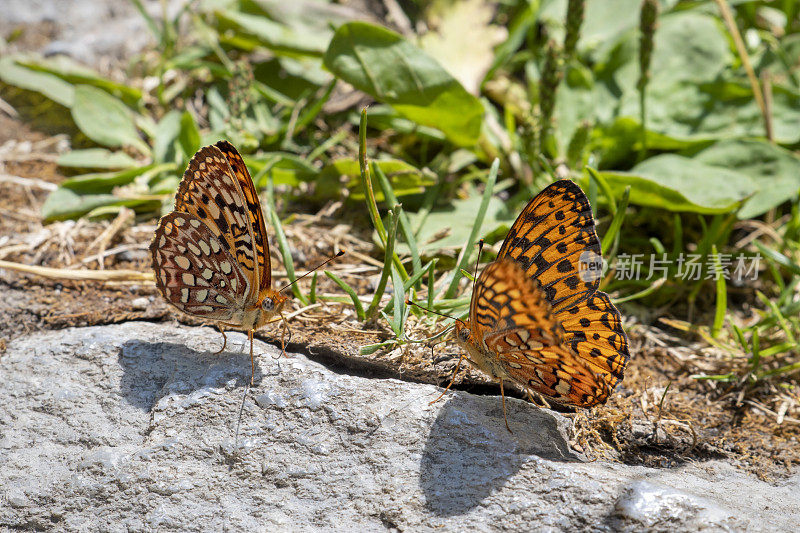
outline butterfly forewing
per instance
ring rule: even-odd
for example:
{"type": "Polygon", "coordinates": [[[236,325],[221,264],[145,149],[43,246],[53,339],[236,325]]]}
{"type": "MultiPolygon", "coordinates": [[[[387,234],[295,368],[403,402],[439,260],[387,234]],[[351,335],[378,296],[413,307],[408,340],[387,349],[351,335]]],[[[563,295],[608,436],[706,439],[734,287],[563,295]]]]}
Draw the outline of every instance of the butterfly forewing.
{"type": "Polygon", "coordinates": [[[234,258],[249,282],[248,301],[255,301],[258,297],[261,277],[255,251],[255,237],[253,231],[247,202],[238,180],[225,154],[216,146],[208,146],[199,150],[191,160],[182,180],[175,201],[175,211],[192,214],[206,223],[212,234],[219,236],[219,241],[234,258]]]}
{"type": "Polygon", "coordinates": [[[524,273],[515,262],[499,260],[486,267],[479,277],[471,302],[470,317],[474,335],[479,341],[489,335],[498,335],[508,330],[525,329],[527,333],[550,344],[560,342],[563,338],[563,332],[558,323],[553,319],[550,305],[544,297],[544,293],[538,288],[533,280],[526,279],[524,273]]]}
{"type": "Polygon", "coordinates": [[[233,319],[237,311],[243,309],[249,282],[222,242],[202,220],[191,214],[173,211],[161,219],[150,248],[158,287],[169,303],[186,313],[227,323],[233,319]]]}
{"type": "Polygon", "coordinates": [[[234,146],[226,141],[220,141],[214,145],[225,155],[242,192],[253,235],[254,250],[259,274],[259,288],[262,293],[271,286],[271,268],[268,242],[265,223],[258,195],[251,177],[241,156],[234,146]]]}
{"type": "Polygon", "coordinates": [[[501,247],[498,259],[508,257],[518,262],[526,272],[528,277],[537,279],[555,311],[570,307],[589,297],[599,287],[599,275],[585,269],[600,260],[600,247],[589,202],[579,186],[568,180],[560,180],[550,185],[531,200],[515,221],[501,247]]]}

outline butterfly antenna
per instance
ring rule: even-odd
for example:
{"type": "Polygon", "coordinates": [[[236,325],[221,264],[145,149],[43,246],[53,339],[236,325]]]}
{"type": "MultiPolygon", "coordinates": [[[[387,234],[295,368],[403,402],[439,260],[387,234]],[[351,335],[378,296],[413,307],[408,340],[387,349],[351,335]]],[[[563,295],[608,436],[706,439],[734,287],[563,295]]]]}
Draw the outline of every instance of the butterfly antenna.
{"type": "Polygon", "coordinates": [[[339,252],[332,256],[327,259],[314,268],[310,270],[301,276],[297,278],[293,281],[282,287],[278,292],[280,292],[296,283],[300,280],[324,266],[333,260],[345,254],[345,250],[340,250],[339,252]]]}
{"type": "Polygon", "coordinates": [[[466,325],[466,323],[462,320],[453,316],[438,312],[420,305],[406,298],[406,305],[414,306],[425,311],[447,318],[449,318],[466,325]]]}

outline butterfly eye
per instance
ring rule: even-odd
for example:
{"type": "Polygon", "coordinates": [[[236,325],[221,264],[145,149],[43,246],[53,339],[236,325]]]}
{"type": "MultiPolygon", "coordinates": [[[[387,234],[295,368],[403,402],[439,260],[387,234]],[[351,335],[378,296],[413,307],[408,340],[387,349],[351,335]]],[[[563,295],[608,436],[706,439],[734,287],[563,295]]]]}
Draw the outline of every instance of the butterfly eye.
{"type": "Polygon", "coordinates": [[[458,336],[461,341],[465,342],[469,340],[470,336],[470,332],[468,329],[464,328],[458,331],[458,336]]]}
{"type": "Polygon", "coordinates": [[[274,310],[275,306],[275,304],[272,298],[265,298],[262,303],[262,308],[263,310],[268,312],[274,310]]]}

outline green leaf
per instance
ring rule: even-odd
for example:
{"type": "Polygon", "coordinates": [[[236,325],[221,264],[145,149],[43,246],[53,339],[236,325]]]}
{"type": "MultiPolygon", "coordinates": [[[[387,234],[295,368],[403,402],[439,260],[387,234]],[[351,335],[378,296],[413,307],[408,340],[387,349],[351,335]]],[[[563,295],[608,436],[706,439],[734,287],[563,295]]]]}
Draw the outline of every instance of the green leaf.
{"type": "Polygon", "coordinates": [[[285,25],[271,20],[263,16],[253,15],[231,10],[220,10],[216,12],[218,18],[246,33],[256,37],[263,46],[277,51],[298,52],[312,55],[321,56],[328,45],[330,37],[330,32],[321,32],[299,33],[285,25]]]}
{"type": "Polygon", "coordinates": [[[457,145],[471,146],[476,143],[480,135],[483,116],[483,107],[478,99],[467,92],[464,87],[440,66],[436,61],[398,34],[382,27],[362,22],[352,22],[341,26],[334,36],[324,57],[325,66],[340,78],[382,102],[390,104],[402,115],[419,124],[436,128],[443,132],[447,138],[457,145]]]}
{"type": "Polygon", "coordinates": [[[87,137],[100,144],[111,147],[131,146],[135,147],[144,154],[149,154],[149,148],[139,137],[133,120],[131,111],[121,101],[102,90],[88,85],[80,85],[75,88],[74,103],[72,107],[72,115],[76,124],[87,137]]]}
{"type": "Polygon", "coordinates": [[[95,86],[121,98],[127,103],[133,105],[138,103],[142,97],[142,92],[138,89],[114,81],[103,77],[93,70],[76,62],[67,56],[63,55],[57,55],[46,58],[19,59],[19,64],[35,71],[48,73],[56,76],[73,85],[83,84],[95,86]]]}
{"type": "Polygon", "coordinates": [[[178,137],[180,143],[187,160],[190,158],[200,149],[201,139],[199,130],[192,114],[188,111],[184,111],[180,120],[180,133],[178,137]]]}
{"type": "Polygon", "coordinates": [[[57,161],[58,165],[63,167],[109,169],[113,169],[128,168],[137,165],[136,161],[125,153],[121,151],[114,152],[101,148],[92,148],[81,150],[73,150],[60,156],[57,161]]]}
{"type": "MultiPolygon", "coordinates": [[[[419,228],[416,237],[421,255],[432,255],[444,251],[451,251],[463,247],[469,236],[472,228],[471,223],[479,209],[482,201],[481,194],[471,188],[468,198],[455,200],[433,210],[424,217],[418,213],[409,213],[409,218],[413,227],[419,228]]],[[[490,234],[500,233],[507,230],[516,215],[508,210],[503,201],[493,195],[488,204],[486,214],[477,235],[484,237],[490,234]]],[[[405,243],[398,243],[398,252],[409,253],[405,243]]]]}
{"type": "Polygon", "coordinates": [[[630,203],[675,211],[683,211],[709,214],[730,212],[736,210],[742,202],[757,191],[756,185],[747,175],[730,170],[712,166],[682,156],[667,154],[651,158],[636,166],[629,172],[604,172],[600,173],[617,195],[621,195],[626,186],[631,186],[630,203]]]}
{"type": "Polygon", "coordinates": [[[175,143],[181,131],[181,123],[182,115],[176,110],[171,110],[161,118],[155,130],[153,150],[153,159],[158,162],[169,161],[176,161],[175,153],[176,149],[175,143]]]}
{"type": "Polygon", "coordinates": [[[751,198],[747,200],[738,215],[741,218],[753,218],[784,202],[796,199],[800,190],[800,158],[788,151],[767,142],[751,140],[730,140],[719,142],[696,154],[693,159],[709,165],[731,169],[749,176],[759,189],[751,198]]]}
{"type": "Polygon", "coordinates": [[[150,197],[123,198],[110,194],[99,194],[81,195],[74,191],[66,188],[59,188],[52,192],[43,204],[41,212],[44,223],[80,217],[97,208],[114,205],[135,208],[142,211],[157,211],[161,206],[161,201],[150,197]]]}
{"type": "Polygon", "coordinates": [[[72,85],[53,75],[32,70],[18,64],[14,56],[0,57],[0,80],[10,85],[36,92],[65,107],[69,108],[73,106],[75,89],[72,85]]]}
{"type": "Polygon", "coordinates": [[[319,172],[315,167],[302,158],[290,153],[278,152],[269,152],[259,155],[258,159],[244,156],[248,167],[252,170],[254,178],[269,166],[268,171],[254,184],[258,188],[264,188],[269,181],[277,184],[295,186],[314,179],[319,172]]]}
{"type": "MultiPolygon", "coordinates": [[[[114,188],[122,185],[126,185],[132,182],[139,176],[156,168],[155,165],[145,165],[147,166],[135,167],[120,171],[112,172],[92,173],[84,174],[67,179],[60,184],[60,188],[66,188],[81,193],[110,193],[114,188]]],[[[169,168],[171,165],[159,165],[158,170],[169,168]]]]}
{"type": "MultiPolygon", "coordinates": [[[[339,159],[324,167],[317,178],[317,187],[316,194],[322,198],[339,197],[343,185],[351,191],[350,199],[363,201],[365,193],[360,182],[360,175],[359,162],[354,159],[339,159]],[[348,178],[343,184],[342,178],[348,178]]],[[[425,188],[435,183],[434,177],[401,160],[388,159],[374,162],[389,179],[392,188],[396,196],[400,196],[423,193],[425,188]]],[[[375,192],[376,201],[384,201],[385,199],[376,177],[372,175],[373,188],[375,192]]]]}

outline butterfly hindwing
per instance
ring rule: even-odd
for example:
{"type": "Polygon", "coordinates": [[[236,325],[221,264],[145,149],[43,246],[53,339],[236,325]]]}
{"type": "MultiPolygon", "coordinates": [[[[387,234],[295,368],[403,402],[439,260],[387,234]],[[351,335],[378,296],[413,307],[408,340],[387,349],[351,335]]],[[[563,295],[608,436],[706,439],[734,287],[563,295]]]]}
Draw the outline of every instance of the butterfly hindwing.
{"type": "Polygon", "coordinates": [[[479,277],[470,322],[473,328],[473,338],[480,342],[485,353],[493,354],[505,373],[521,385],[563,404],[588,407],[605,401],[610,391],[606,379],[578,357],[565,340],[565,331],[555,317],[543,291],[534,280],[530,279],[517,263],[509,260],[499,260],[489,265],[479,277]]]}
{"type": "Polygon", "coordinates": [[[599,286],[599,274],[584,270],[600,261],[600,248],[590,204],[580,187],[569,180],[560,180],[545,188],[525,207],[512,226],[498,253],[498,259],[509,258],[519,263],[526,272],[528,277],[538,279],[555,312],[567,308],[589,297],[599,286]]]}
{"type": "Polygon", "coordinates": [[[611,390],[623,379],[623,373],[629,359],[628,340],[623,328],[619,312],[604,292],[598,291],[587,299],[574,306],[559,313],[558,317],[565,331],[565,341],[590,369],[605,376],[611,390]]]}
{"type": "Polygon", "coordinates": [[[244,308],[249,281],[222,242],[202,220],[191,214],[173,211],[161,219],[150,248],[158,287],[169,303],[185,313],[227,323],[233,319],[237,312],[244,308]]]}

